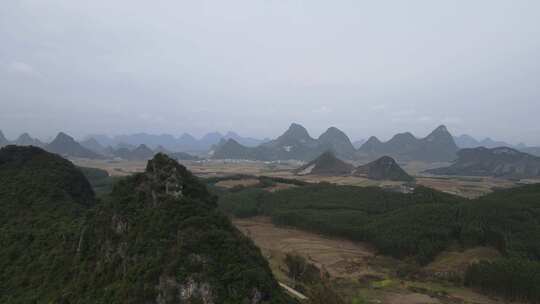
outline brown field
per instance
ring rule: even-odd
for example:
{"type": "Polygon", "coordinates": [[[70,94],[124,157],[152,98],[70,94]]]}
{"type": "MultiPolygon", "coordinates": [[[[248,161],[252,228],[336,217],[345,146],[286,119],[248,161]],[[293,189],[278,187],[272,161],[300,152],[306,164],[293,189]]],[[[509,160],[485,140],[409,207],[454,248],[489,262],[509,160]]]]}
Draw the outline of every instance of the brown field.
{"type": "Polygon", "coordinates": [[[476,247],[461,251],[446,251],[437,256],[434,261],[425,267],[424,270],[429,273],[436,274],[441,274],[454,273],[463,274],[469,265],[480,260],[494,260],[502,255],[495,249],[488,247],[476,247]]]}
{"type": "Polygon", "coordinates": [[[365,260],[375,255],[374,250],[366,244],[352,242],[341,239],[326,238],[316,234],[306,232],[291,228],[278,228],[273,225],[268,218],[259,217],[248,219],[235,219],[233,222],[242,232],[253,239],[267,257],[279,256],[288,253],[296,253],[302,255],[320,268],[326,269],[333,276],[338,277],[348,277],[361,275],[370,272],[370,268],[361,268],[356,266],[366,264],[365,260]]]}
{"type": "MultiPolygon", "coordinates": [[[[325,182],[342,185],[362,186],[397,187],[403,183],[399,182],[371,180],[363,177],[349,176],[328,176],[306,175],[300,176],[293,174],[292,170],[300,166],[300,162],[279,162],[233,161],[207,160],[209,161],[185,161],[181,162],[196,175],[202,177],[210,177],[243,174],[257,176],[269,176],[296,179],[312,183],[325,182]]],[[[474,198],[491,192],[496,188],[508,188],[521,184],[519,182],[489,177],[469,177],[451,176],[453,177],[424,175],[417,173],[426,169],[443,165],[444,164],[430,164],[418,162],[412,162],[403,166],[408,172],[415,175],[417,184],[445,192],[469,198],[474,198]]],[[[113,176],[123,176],[143,171],[146,166],[146,161],[129,161],[103,160],[71,159],[76,165],[103,169],[113,176]]],[[[529,183],[540,182],[540,180],[526,180],[521,183],[529,183]]],[[[289,186],[277,185],[274,190],[283,189],[289,186]]]]}
{"type": "Polygon", "coordinates": [[[227,180],[223,180],[216,183],[215,185],[219,187],[228,189],[233,188],[238,186],[242,186],[246,187],[253,186],[259,184],[259,180],[254,178],[250,178],[248,179],[244,179],[232,180],[234,179],[227,180]]]}
{"type": "Polygon", "coordinates": [[[515,182],[508,180],[489,177],[447,177],[425,176],[416,177],[416,183],[418,184],[444,192],[469,198],[475,198],[490,193],[497,188],[510,188],[517,185],[515,182]]]}
{"type": "MultiPolygon", "coordinates": [[[[285,266],[283,261],[287,253],[293,253],[301,255],[321,269],[326,270],[330,276],[330,282],[335,290],[347,300],[362,299],[366,300],[370,303],[403,303],[407,304],[424,303],[435,303],[450,304],[456,303],[495,304],[504,302],[484,296],[466,288],[440,283],[425,281],[409,281],[401,280],[395,276],[395,270],[402,262],[386,256],[379,255],[369,244],[351,241],[339,238],[328,237],[288,227],[278,227],[272,224],[268,218],[258,217],[246,219],[233,219],[233,223],[260,248],[263,254],[268,260],[274,274],[278,280],[287,284],[294,285],[286,274],[285,266]]],[[[489,248],[475,248],[461,253],[451,252],[442,254],[434,262],[423,269],[425,271],[439,271],[444,270],[442,263],[459,266],[464,262],[468,262],[481,257],[491,257],[495,255],[489,248]]]]}

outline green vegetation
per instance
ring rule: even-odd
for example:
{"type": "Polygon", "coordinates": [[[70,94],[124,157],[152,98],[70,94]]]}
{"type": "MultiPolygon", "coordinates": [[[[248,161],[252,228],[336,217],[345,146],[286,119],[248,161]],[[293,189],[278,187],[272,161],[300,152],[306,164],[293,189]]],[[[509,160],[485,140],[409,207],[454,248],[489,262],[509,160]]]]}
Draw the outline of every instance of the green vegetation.
{"type": "MultiPolygon", "coordinates": [[[[158,154],[148,165],[146,172],[123,179],[116,183],[111,194],[96,200],[93,190],[81,171],[65,159],[37,148],[8,147],[0,151],[0,244],[0,303],[201,303],[211,301],[215,303],[288,303],[295,302],[284,294],[271,274],[268,264],[253,243],[232,226],[231,222],[216,208],[215,197],[184,167],[162,154],[158,154]]],[[[85,170],[86,174],[99,178],[103,173],[85,170]]]]}
{"type": "Polygon", "coordinates": [[[536,262],[522,259],[513,258],[511,259],[502,259],[491,262],[484,261],[471,265],[468,270],[465,277],[465,284],[469,286],[477,288],[486,293],[504,297],[512,300],[521,301],[528,301],[534,303],[540,303],[540,262],[536,262]]]}
{"type": "Polygon", "coordinates": [[[79,167],[79,168],[90,183],[97,196],[100,196],[108,194],[112,191],[114,183],[121,179],[123,177],[111,177],[107,171],[97,168],[79,167]]]}
{"type": "Polygon", "coordinates": [[[329,274],[321,270],[313,264],[308,262],[304,257],[296,254],[287,254],[284,261],[287,268],[287,275],[293,282],[295,289],[307,295],[309,304],[344,304],[345,302],[342,298],[332,287],[329,281],[329,274]]]}
{"type": "Polygon", "coordinates": [[[465,248],[477,246],[489,246],[497,249],[506,257],[499,262],[478,264],[467,272],[467,285],[515,299],[537,301],[527,286],[538,286],[538,264],[540,260],[540,185],[530,185],[507,190],[501,190],[474,200],[469,200],[421,187],[410,194],[387,192],[379,188],[340,186],[321,183],[293,188],[271,193],[258,189],[249,189],[223,194],[218,203],[222,210],[237,217],[270,216],[275,224],[293,226],[310,231],[349,238],[353,240],[371,242],[382,253],[424,265],[433,260],[436,255],[451,246],[465,248]],[[510,283],[507,291],[498,281],[488,278],[491,274],[505,277],[523,288],[513,288],[510,283]],[[515,283],[525,279],[536,283],[532,285],[515,283]],[[537,272],[522,271],[527,266],[537,272]]]}

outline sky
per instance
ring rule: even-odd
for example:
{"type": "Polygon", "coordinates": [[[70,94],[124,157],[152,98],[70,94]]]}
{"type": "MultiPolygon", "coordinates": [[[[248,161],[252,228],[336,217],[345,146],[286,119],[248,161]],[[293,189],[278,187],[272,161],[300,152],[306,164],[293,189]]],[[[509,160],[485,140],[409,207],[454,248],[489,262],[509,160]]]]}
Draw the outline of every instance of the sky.
{"type": "Polygon", "coordinates": [[[26,132],[46,140],[61,130],[78,137],[93,133],[118,134],[142,132],[179,135],[185,132],[198,136],[208,132],[233,130],[245,136],[276,137],[293,122],[303,124],[315,138],[331,125],[340,128],[354,140],[375,135],[384,140],[399,132],[409,131],[421,138],[442,123],[455,135],[466,133],[479,137],[487,136],[512,143],[540,144],[540,1],[458,0],[454,1],[268,0],[189,1],[179,0],[102,0],[84,1],[62,0],[3,0],[0,10],[0,129],[10,138],[26,132]]]}

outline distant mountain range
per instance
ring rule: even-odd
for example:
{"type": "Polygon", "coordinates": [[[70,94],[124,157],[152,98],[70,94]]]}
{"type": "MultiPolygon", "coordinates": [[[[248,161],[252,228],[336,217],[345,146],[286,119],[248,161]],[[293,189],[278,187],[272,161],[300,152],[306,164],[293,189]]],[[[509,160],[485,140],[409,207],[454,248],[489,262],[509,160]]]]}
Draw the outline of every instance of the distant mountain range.
{"type": "Polygon", "coordinates": [[[400,161],[410,161],[414,160],[431,162],[450,161],[455,159],[458,148],[452,136],[449,132],[446,127],[441,125],[424,138],[417,138],[409,132],[396,134],[388,142],[382,142],[375,137],[372,137],[358,149],[360,158],[371,159],[376,159],[382,156],[390,156],[400,161]]]}
{"type": "Polygon", "coordinates": [[[458,158],[456,162],[448,167],[432,169],[427,171],[427,173],[445,175],[478,176],[488,176],[512,178],[531,178],[540,176],[540,158],[508,147],[501,147],[489,149],[484,147],[463,149],[458,152],[458,158]]]}
{"type": "Polygon", "coordinates": [[[341,158],[348,159],[354,159],[356,151],[347,135],[335,127],[330,128],[316,139],[311,137],[306,129],[299,124],[293,123],[283,134],[274,140],[262,144],[256,147],[247,147],[232,138],[226,141],[222,141],[211,153],[213,158],[220,159],[244,159],[268,161],[281,160],[301,160],[308,161],[315,158],[327,150],[331,151],[341,158]]]}
{"type": "Polygon", "coordinates": [[[61,131],[50,143],[45,144],[38,140],[33,138],[27,133],[22,134],[18,139],[12,142],[6,139],[0,130],[0,146],[14,145],[25,146],[34,146],[41,147],[50,152],[58,154],[65,157],[72,157],[94,159],[120,158],[126,160],[146,160],[151,159],[157,152],[162,152],[177,160],[198,160],[198,157],[182,152],[173,152],[169,151],[162,146],[158,146],[154,149],[149,148],[146,144],[142,144],[135,146],[128,144],[122,144],[114,148],[110,146],[106,147],[102,145],[94,138],[89,138],[79,143],[72,137],[61,131]]]}
{"type": "Polygon", "coordinates": [[[396,134],[386,143],[373,136],[366,140],[352,142],[344,132],[334,127],[329,128],[317,138],[313,138],[303,126],[293,123],[283,134],[274,140],[243,137],[231,131],[224,135],[217,132],[209,133],[198,139],[186,133],[178,137],[166,134],[156,135],[142,133],[109,137],[105,135],[92,135],[79,142],[74,139],[69,140],[63,136],[64,144],[72,146],[60,148],[57,143],[46,144],[26,133],[21,134],[16,140],[8,140],[0,130],[0,147],[12,144],[26,146],[36,146],[45,148],[65,156],[78,157],[90,156],[94,158],[119,158],[135,160],[144,160],[150,158],[156,152],[165,152],[169,155],[179,152],[189,151],[190,154],[179,155],[187,160],[199,159],[191,153],[204,156],[208,153],[212,159],[241,159],[267,161],[286,160],[290,159],[306,161],[310,161],[326,151],[331,151],[339,158],[348,160],[371,161],[384,156],[390,156],[401,162],[416,160],[430,162],[448,162],[456,159],[459,148],[484,146],[489,148],[505,146],[540,157],[540,147],[531,147],[521,144],[513,146],[505,142],[497,141],[487,138],[480,141],[468,135],[453,137],[444,126],[440,126],[424,138],[418,138],[408,132],[396,134]],[[77,148],[74,142],[82,146],[77,148]]]}
{"type": "Polygon", "coordinates": [[[38,147],[42,147],[45,145],[39,140],[31,137],[28,133],[24,133],[19,136],[16,140],[12,141],[8,140],[4,135],[0,129],[0,147],[9,145],[11,144],[25,146],[30,146],[30,145],[38,147]]]}
{"type": "Polygon", "coordinates": [[[339,158],[351,160],[374,160],[383,156],[390,156],[401,161],[408,161],[415,160],[432,162],[451,161],[455,159],[458,148],[452,136],[445,126],[440,126],[425,138],[418,139],[410,133],[399,133],[387,142],[382,142],[375,137],[371,137],[356,150],[350,140],[345,133],[333,126],[316,139],[312,138],[303,126],[293,123],[285,133],[276,139],[255,147],[247,147],[234,140],[223,141],[217,145],[212,153],[212,158],[223,159],[246,159],[267,161],[291,159],[309,161],[327,150],[331,151],[339,158]]]}
{"type": "MultiPolygon", "coordinates": [[[[517,147],[503,141],[497,141],[492,139],[488,137],[480,141],[469,135],[463,134],[458,137],[454,137],[456,144],[461,148],[470,148],[483,147],[487,148],[506,147],[510,147],[514,148],[517,147]]],[[[521,146],[524,147],[524,145],[521,146]]]]}
{"type": "MultiPolygon", "coordinates": [[[[153,134],[141,133],[126,135],[120,135],[112,137],[98,134],[88,136],[83,142],[94,140],[104,147],[111,146],[116,148],[122,145],[138,146],[142,144],[154,149],[160,146],[170,151],[179,151],[206,152],[213,146],[217,144],[222,140],[233,139],[243,145],[250,147],[257,146],[269,140],[267,139],[259,139],[248,137],[243,137],[234,132],[229,132],[224,135],[218,132],[209,133],[198,139],[189,134],[185,133],[178,137],[168,134],[155,135],[153,134]]],[[[95,143],[89,143],[93,145],[95,143]]]]}
{"type": "Polygon", "coordinates": [[[104,156],[84,147],[67,134],[60,132],[52,142],[46,145],[45,145],[44,149],[51,152],[64,156],[85,158],[94,159],[98,159],[105,158],[104,156]]]}
{"type": "Polygon", "coordinates": [[[459,148],[474,148],[481,147],[490,148],[507,147],[511,148],[527,153],[537,156],[540,156],[540,147],[532,146],[528,146],[523,143],[520,143],[516,145],[513,145],[503,141],[498,141],[487,137],[482,140],[478,140],[471,136],[466,134],[464,134],[457,137],[454,137],[454,139],[459,148]]]}

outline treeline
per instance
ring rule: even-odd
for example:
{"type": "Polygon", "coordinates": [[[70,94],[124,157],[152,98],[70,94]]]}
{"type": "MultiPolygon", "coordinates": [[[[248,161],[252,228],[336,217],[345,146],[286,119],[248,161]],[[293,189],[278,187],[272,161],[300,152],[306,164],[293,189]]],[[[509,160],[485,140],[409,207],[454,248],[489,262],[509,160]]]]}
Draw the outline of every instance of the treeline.
{"type": "Polygon", "coordinates": [[[471,265],[468,269],[465,276],[465,285],[479,289],[485,293],[501,296],[511,300],[520,301],[528,301],[534,303],[540,303],[540,263],[523,259],[515,258],[508,258],[489,262],[484,261],[471,265]]]}
{"type": "Polygon", "coordinates": [[[247,217],[260,215],[270,216],[275,224],[292,226],[321,233],[346,237],[354,240],[371,242],[383,253],[399,258],[412,257],[420,264],[427,264],[439,253],[453,243],[458,243],[465,247],[483,245],[495,247],[507,256],[515,256],[533,260],[540,260],[540,185],[534,185],[496,192],[476,200],[470,200],[439,192],[431,189],[420,187],[410,194],[393,193],[374,187],[359,187],[316,184],[270,193],[255,188],[223,195],[219,202],[220,208],[226,212],[238,217],[247,217]]]}
{"type": "Polygon", "coordinates": [[[218,203],[222,210],[237,217],[270,216],[275,224],[292,226],[320,233],[373,243],[380,252],[399,258],[412,258],[422,265],[430,262],[439,253],[455,243],[465,248],[473,246],[489,246],[497,248],[506,258],[493,262],[484,262],[471,266],[466,274],[465,283],[484,292],[498,295],[517,300],[525,300],[535,303],[539,302],[540,267],[540,185],[532,185],[506,190],[501,190],[474,200],[470,200],[442,193],[431,189],[420,187],[410,194],[388,192],[376,187],[359,187],[330,185],[322,183],[293,188],[273,193],[254,188],[222,195],[218,203]]]}

